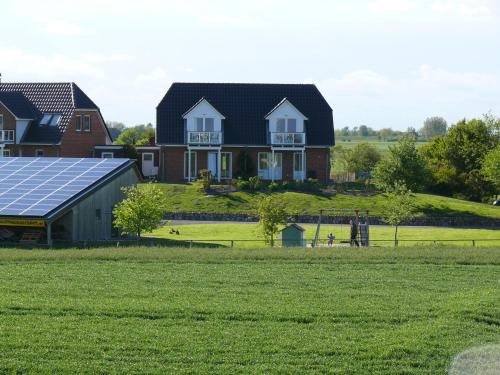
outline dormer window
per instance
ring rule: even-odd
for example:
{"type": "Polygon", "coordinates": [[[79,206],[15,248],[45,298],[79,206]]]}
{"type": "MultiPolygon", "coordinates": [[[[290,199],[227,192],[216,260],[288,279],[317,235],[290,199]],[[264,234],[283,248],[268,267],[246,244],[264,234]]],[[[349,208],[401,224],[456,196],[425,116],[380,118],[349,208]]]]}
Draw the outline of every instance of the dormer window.
{"type": "Polygon", "coordinates": [[[196,126],[196,131],[201,132],[214,132],[214,118],[207,117],[203,118],[198,116],[195,120],[196,126]]]}
{"type": "Polygon", "coordinates": [[[61,116],[61,114],[57,113],[54,113],[50,114],[44,114],[41,120],[40,121],[40,125],[45,126],[57,126],[58,122],[59,123],[61,116]]]}
{"type": "Polygon", "coordinates": [[[293,133],[297,132],[297,120],[294,118],[289,118],[287,119],[283,118],[279,118],[277,119],[276,128],[276,132],[281,133],[286,133],[284,132],[293,133]]]}

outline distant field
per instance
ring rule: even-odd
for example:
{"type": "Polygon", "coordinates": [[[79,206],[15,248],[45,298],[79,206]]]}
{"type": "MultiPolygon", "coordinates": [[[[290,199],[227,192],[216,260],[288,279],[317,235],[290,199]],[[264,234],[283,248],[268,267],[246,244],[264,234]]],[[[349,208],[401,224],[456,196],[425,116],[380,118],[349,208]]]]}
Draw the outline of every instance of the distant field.
{"type": "Polygon", "coordinates": [[[104,250],[31,251],[0,249],[0,373],[72,374],[77,373],[317,373],[353,374],[445,374],[455,355],[468,348],[497,342],[500,335],[500,288],[500,258],[498,248],[467,249],[414,247],[396,250],[374,249],[362,251],[346,249],[308,251],[297,249],[286,250],[170,249],[133,248],[104,250]]]}
{"type": "MultiPolygon", "coordinates": [[[[233,243],[234,247],[253,248],[267,246],[257,224],[241,223],[218,223],[216,224],[208,224],[168,225],[159,229],[147,236],[171,240],[195,240],[195,243],[218,244],[225,246],[232,245],[228,240],[240,240],[233,243]],[[179,235],[169,233],[171,228],[179,229],[179,235]]],[[[475,246],[500,246],[500,230],[474,229],[440,228],[432,227],[400,227],[398,237],[400,246],[415,246],[420,240],[421,244],[431,240],[442,241],[440,244],[460,246],[472,246],[472,240],[477,240],[475,246]]],[[[387,226],[370,226],[370,237],[372,241],[372,246],[394,246],[394,228],[387,226]]],[[[327,235],[332,232],[338,240],[349,240],[349,225],[321,225],[320,238],[322,243],[326,242],[327,235]]],[[[306,238],[310,244],[315,235],[316,225],[302,225],[306,230],[306,238]]]]}
{"type": "MultiPolygon", "coordinates": [[[[389,141],[379,140],[378,137],[371,137],[347,136],[343,137],[336,136],[335,143],[336,141],[336,145],[341,145],[348,148],[352,148],[358,144],[364,142],[370,143],[374,146],[383,154],[384,154],[388,151],[388,147],[392,145],[396,145],[398,141],[389,141]]],[[[429,142],[427,141],[417,141],[416,145],[419,147],[429,142]]]]}
{"type": "MultiPolygon", "coordinates": [[[[158,185],[165,191],[167,198],[167,211],[213,212],[250,213],[255,211],[258,201],[267,193],[235,192],[223,195],[207,196],[199,190],[196,186],[188,184],[180,184],[162,183],[158,185]]],[[[287,211],[291,214],[299,213],[318,214],[320,209],[368,209],[372,215],[383,215],[385,209],[389,203],[386,197],[382,194],[368,197],[345,194],[329,195],[294,192],[278,192],[273,194],[280,200],[287,211]]],[[[467,216],[500,217],[500,207],[439,196],[424,194],[415,194],[418,214],[422,216],[467,216]]]]}

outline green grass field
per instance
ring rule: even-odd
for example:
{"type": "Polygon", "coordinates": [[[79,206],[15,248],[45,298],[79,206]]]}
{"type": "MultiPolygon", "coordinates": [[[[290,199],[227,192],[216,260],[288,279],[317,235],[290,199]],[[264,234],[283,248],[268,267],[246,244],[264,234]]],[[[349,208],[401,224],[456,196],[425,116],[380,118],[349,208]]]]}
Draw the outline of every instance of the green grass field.
{"type": "MultiPolygon", "coordinates": [[[[187,184],[180,184],[162,183],[158,185],[165,191],[167,198],[167,211],[248,213],[254,212],[259,199],[266,193],[237,192],[212,196],[207,196],[199,190],[198,186],[187,184]]],[[[381,194],[373,196],[357,196],[346,194],[331,195],[293,192],[275,192],[275,196],[281,201],[288,212],[292,214],[301,213],[318,214],[320,209],[368,209],[374,215],[383,215],[385,209],[389,203],[385,195],[381,194]]],[[[500,207],[439,196],[424,194],[414,194],[419,215],[436,216],[467,216],[500,217],[500,207]]]]}
{"type": "MultiPolygon", "coordinates": [[[[397,145],[397,141],[388,141],[380,140],[375,136],[366,137],[356,136],[336,136],[335,141],[336,145],[341,145],[347,148],[354,148],[357,144],[362,143],[369,143],[375,147],[380,152],[384,155],[388,152],[390,146],[397,145]]],[[[427,141],[422,141],[420,140],[416,142],[416,146],[419,147],[428,143],[427,141]]]]}
{"type": "Polygon", "coordinates": [[[308,251],[298,249],[288,250],[170,249],[136,248],[101,250],[68,250],[52,251],[0,250],[0,373],[69,373],[323,373],[346,374],[444,374],[455,355],[470,347],[498,343],[500,339],[500,263],[499,248],[468,249],[435,247],[430,248],[372,249],[361,251],[346,249],[308,251]]]}
{"type": "MultiPolygon", "coordinates": [[[[229,240],[240,240],[233,243],[234,247],[253,248],[267,246],[257,224],[245,223],[211,223],[207,224],[191,224],[183,225],[173,224],[167,225],[146,236],[165,239],[186,241],[191,239],[198,243],[215,244],[230,246],[229,240]],[[180,235],[170,234],[171,228],[179,229],[180,235]]],[[[413,246],[418,243],[425,245],[425,241],[436,240],[442,244],[461,246],[472,246],[472,240],[483,240],[476,242],[475,246],[500,246],[500,230],[449,228],[427,227],[399,227],[398,234],[399,246],[413,246]]],[[[370,237],[372,246],[394,246],[394,228],[387,226],[370,226],[370,237]]],[[[320,231],[321,241],[326,242],[327,235],[331,232],[340,240],[349,238],[349,225],[322,225],[320,231]]],[[[306,230],[305,237],[310,244],[315,235],[316,225],[302,225],[306,230]]]]}

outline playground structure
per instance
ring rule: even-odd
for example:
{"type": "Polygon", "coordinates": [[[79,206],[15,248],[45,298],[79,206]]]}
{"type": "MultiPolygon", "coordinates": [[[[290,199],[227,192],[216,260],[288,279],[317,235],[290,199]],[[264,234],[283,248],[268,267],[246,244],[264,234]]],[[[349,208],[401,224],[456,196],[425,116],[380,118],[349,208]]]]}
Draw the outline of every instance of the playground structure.
{"type": "MultiPolygon", "coordinates": [[[[321,209],[319,214],[315,237],[311,245],[313,248],[319,246],[319,239],[321,226],[323,217],[327,215],[334,217],[333,224],[340,224],[341,237],[343,234],[343,225],[348,226],[348,231],[349,241],[345,241],[350,243],[350,219],[358,226],[357,238],[356,238],[360,246],[367,247],[369,246],[369,210],[362,210],[356,209],[352,210],[346,209],[321,209]],[[360,212],[364,212],[366,215],[360,215],[360,212]]],[[[346,239],[340,239],[341,241],[346,239]]]]}

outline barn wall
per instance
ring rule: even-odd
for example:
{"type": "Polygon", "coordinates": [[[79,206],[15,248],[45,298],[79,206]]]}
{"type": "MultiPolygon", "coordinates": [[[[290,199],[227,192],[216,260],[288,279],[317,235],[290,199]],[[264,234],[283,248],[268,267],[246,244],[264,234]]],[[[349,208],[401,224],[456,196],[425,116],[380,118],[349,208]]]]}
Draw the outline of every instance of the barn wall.
{"type": "Polygon", "coordinates": [[[132,167],[129,170],[112,180],[79,203],[73,209],[73,241],[94,241],[111,239],[112,235],[112,208],[124,198],[121,187],[133,185],[139,182],[136,171],[132,167]],[[97,217],[96,210],[101,209],[101,215],[100,219],[97,217]]]}

